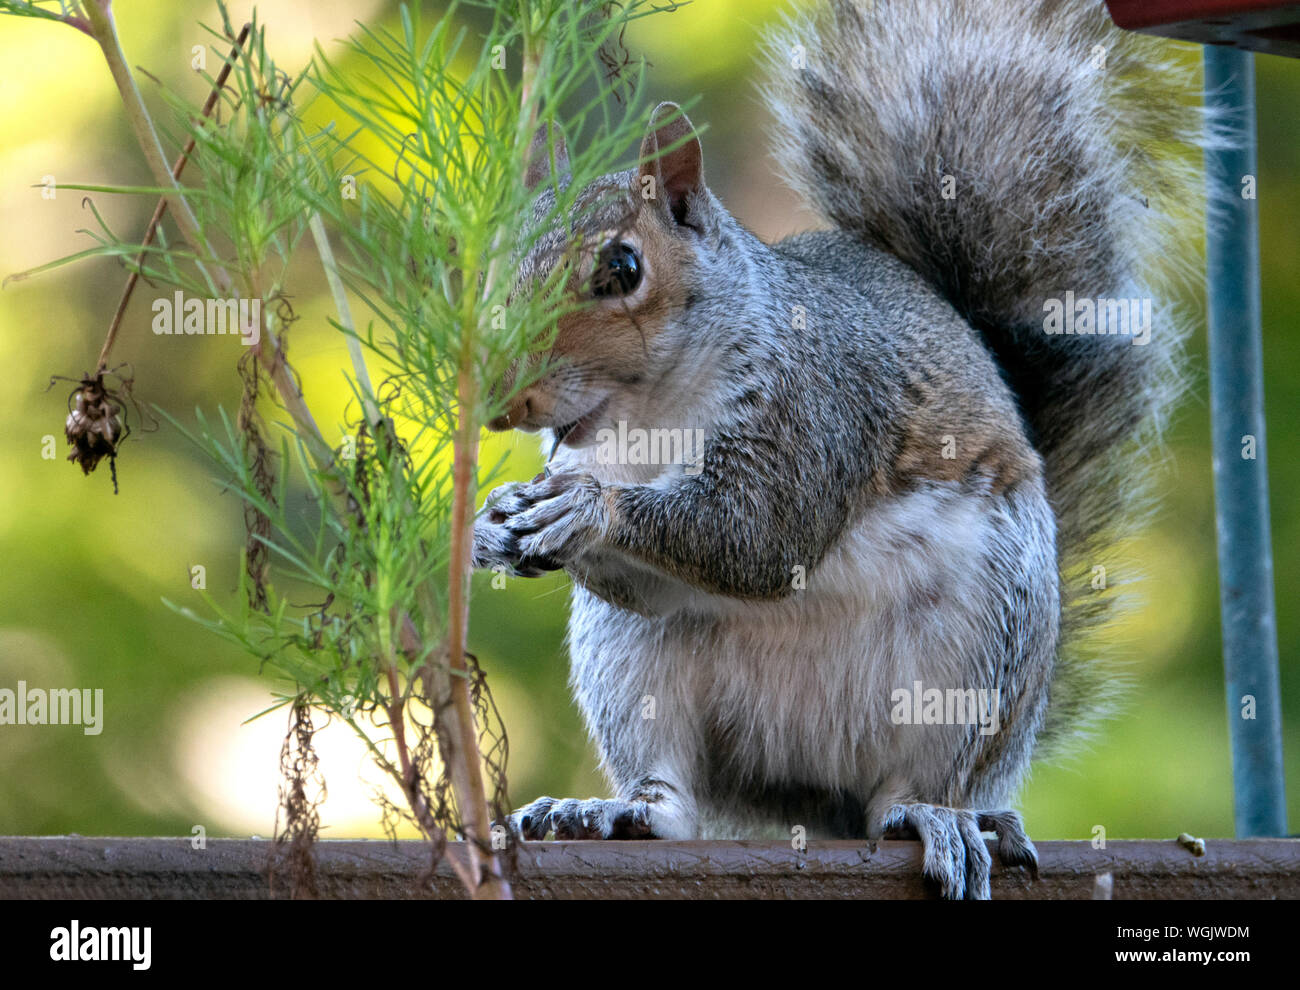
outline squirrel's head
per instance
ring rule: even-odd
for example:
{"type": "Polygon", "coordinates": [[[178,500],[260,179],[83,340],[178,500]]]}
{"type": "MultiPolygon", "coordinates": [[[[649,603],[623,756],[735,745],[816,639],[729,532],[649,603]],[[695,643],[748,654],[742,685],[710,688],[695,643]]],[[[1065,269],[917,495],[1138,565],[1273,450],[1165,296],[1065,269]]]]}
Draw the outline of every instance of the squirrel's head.
{"type": "MultiPolygon", "coordinates": [[[[556,430],[557,438],[571,446],[582,446],[602,424],[637,418],[657,383],[682,356],[678,337],[685,329],[684,315],[704,294],[725,213],[704,185],[701,144],[690,122],[674,103],[657,106],[641,146],[639,168],[607,175],[585,187],[576,198],[578,206],[564,228],[547,230],[520,260],[516,285],[536,284],[562,263],[569,269],[565,290],[580,297],[585,304],[560,318],[543,376],[513,396],[504,414],[490,423],[490,429],[556,430]]],[[[569,185],[568,154],[562,137],[543,128],[534,138],[526,182],[539,190],[537,216],[553,215],[556,191],[569,185]]],[[[501,385],[508,389],[519,374],[515,367],[501,385]]]]}

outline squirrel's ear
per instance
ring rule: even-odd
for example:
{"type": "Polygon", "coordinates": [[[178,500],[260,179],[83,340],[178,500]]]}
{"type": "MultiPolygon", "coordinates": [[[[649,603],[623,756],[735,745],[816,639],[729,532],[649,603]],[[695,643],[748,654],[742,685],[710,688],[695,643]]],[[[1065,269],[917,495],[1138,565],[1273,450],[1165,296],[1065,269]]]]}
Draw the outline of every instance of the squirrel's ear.
{"type": "Polygon", "coordinates": [[[678,224],[688,224],[692,195],[704,189],[702,149],[692,124],[676,103],[664,102],[656,107],[640,150],[641,159],[640,174],[642,189],[645,196],[663,203],[678,224]],[[661,149],[672,149],[661,155],[661,149]],[[645,181],[649,176],[654,186],[645,181]]]}
{"type": "MultiPolygon", "coordinates": [[[[531,190],[552,176],[551,159],[551,126],[543,123],[537,130],[529,147],[528,160],[525,176],[525,187],[531,190]]],[[[554,129],[554,174],[557,178],[569,173],[569,160],[566,145],[562,131],[557,125],[554,129]]]]}

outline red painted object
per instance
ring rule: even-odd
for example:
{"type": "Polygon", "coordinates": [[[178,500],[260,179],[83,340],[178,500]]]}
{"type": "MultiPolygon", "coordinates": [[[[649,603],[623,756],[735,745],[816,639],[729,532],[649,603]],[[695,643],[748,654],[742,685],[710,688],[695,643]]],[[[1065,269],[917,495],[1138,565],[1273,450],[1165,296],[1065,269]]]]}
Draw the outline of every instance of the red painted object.
{"type": "Polygon", "coordinates": [[[1114,22],[1122,28],[1206,44],[1227,45],[1271,54],[1300,57],[1300,2],[1280,3],[1275,0],[1106,0],[1114,22]]]}

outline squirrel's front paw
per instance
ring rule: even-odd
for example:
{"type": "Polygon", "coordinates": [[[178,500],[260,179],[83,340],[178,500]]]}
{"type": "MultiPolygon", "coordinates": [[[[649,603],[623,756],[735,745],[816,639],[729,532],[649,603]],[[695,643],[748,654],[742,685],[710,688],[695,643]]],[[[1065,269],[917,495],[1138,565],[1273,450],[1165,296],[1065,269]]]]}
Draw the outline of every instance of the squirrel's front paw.
{"type": "Polygon", "coordinates": [[[999,860],[1005,866],[1024,866],[1035,878],[1037,874],[1036,850],[1026,834],[1019,815],[1012,810],[978,812],[921,804],[908,804],[891,807],[882,828],[886,838],[919,838],[923,845],[923,875],[938,884],[942,897],[949,899],[990,899],[990,879],[991,859],[980,831],[992,831],[997,835],[999,860]]]}
{"type": "Polygon", "coordinates": [[[513,483],[499,487],[489,495],[486,512],[476,521],[474,532],[474,566],[485,568],[508,565],[517,576],[532,577],[564,567],[601,538],[607,527],[607,512],[599,483],[588,474],[563,473],[525,483],[513,483]]]}
{"type": "Polygon", "coordinates": [[[649,802],[596,799],[579,800],[542,797],[509,816],[509,827],[525,840],[543,840],[552,830],[557,840],[637,839],[653,838],[649,802]]]}

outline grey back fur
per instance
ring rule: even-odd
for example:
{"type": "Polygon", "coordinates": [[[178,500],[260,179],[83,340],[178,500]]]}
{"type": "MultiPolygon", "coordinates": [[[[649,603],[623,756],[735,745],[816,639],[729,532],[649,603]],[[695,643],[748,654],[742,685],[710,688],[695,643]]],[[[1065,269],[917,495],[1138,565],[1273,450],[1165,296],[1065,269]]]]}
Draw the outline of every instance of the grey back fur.
{"type": "Polygon", "coordinates": [[[1183,383],[1178,360],[1185,328],[1171,300],[1173,286],[1193,269],[1204,195],[1199,158],[1208,133],[1198,101],[1194,56],[1174,45],[1114,28],[1101,0],[832,0],[789,22],[769,40],[770,67],[764,92],[780,126],[776,145],[788,180],[837,227],[906,261],[979,330],[1016,397],[1031,442],[1045,462],[1049,496],[1057,516],[1065,633],[1049,719],[1040,743],[1047,750],[1077,734],[1104,704],[1114,674],[1089,650],[1084,632],[1109,616],[1116,599],[1115,547],[1143,514],[1146,470],[1143,460],[1183,383]],[[1045,304],[1068,293],[1085,300],[1152,300],[1150,343],[1136,346],[1132,336],[1045,334],[1045,304]],[[1111,567],[1106,590],[1089,578],[1097,565],[1111,567]]]}

